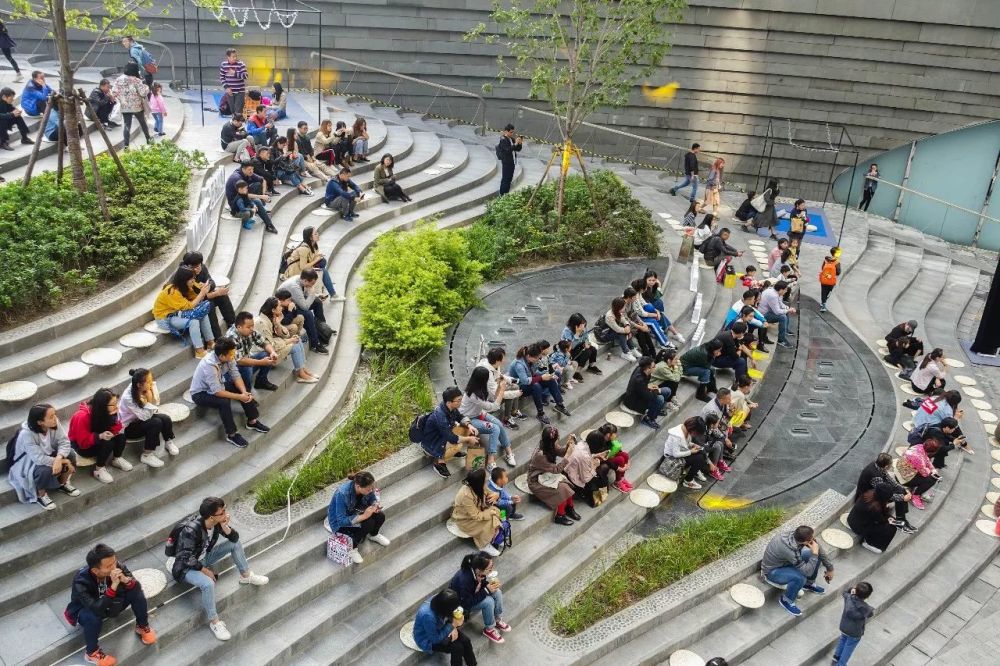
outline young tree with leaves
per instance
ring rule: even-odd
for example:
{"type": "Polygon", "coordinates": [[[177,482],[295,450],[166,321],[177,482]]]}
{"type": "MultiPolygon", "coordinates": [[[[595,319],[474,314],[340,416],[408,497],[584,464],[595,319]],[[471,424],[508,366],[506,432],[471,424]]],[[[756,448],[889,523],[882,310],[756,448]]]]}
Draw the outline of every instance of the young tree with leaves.
{"type": "Polygon", "coordinates": [[[498,56],[498,79],[502,81],[511,76],[530,80],[529,98],[544,100],[549,103],[562,139],[557,215],[561,216],[565,181],[572,156],[580,157],[573,141],[576,132],[592,113],[601,108],[618,108],[626,105],[633,89],[651,76],[670,49],[668,24],[679,21],[686,6],[685,0],[494,0],[491,17],[498,31],[491,34],[483,23],[465,35],[466,41],[481,40],[504,45],[510,56],[498,56]]]}

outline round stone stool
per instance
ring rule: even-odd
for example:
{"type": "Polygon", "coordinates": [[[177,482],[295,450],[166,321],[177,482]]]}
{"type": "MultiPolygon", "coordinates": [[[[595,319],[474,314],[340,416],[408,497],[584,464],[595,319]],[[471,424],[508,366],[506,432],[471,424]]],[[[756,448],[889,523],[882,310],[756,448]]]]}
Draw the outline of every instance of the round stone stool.
{"type": "Polygon", "coordinates": [[[997,520],[994,516],[994,504],[986,504],[981,507],[981,512],[985,517],[990,518],[997,520]]]}
{"type": "Polygon", "coordinates": [[[446,527],[449,532],[455,536],[461,539],[471,538],[468,534],[464,533],[457,525],[453,519],[449,519],[446,524],[446,527]]]}
{"type": "Polygon", "coordinates": [[[839,519],[842,525],[849,528],[848,521],[849,512],[845,512],[840,515],[839,519]]]}
{"type": "Polygon", "coordinates": [[[817,225],[811,224],[806,224],[806,232],[809,233],[815,233],[818,229],[817,225]]]}
{"type": "Polygon", "coordinates": [[[88,365],[103,367],[108,367],[116,365],[122,358],[122,353],[116,349],[110,348],[99,347],[85,351],[81,356],[81,360],[88,365]]]}
{"type": "Polygon", "coordinates": [[[992,412],[984,410],[978,410],[977,413],[981,420],[985,423],[995,423],[998,421],[998,417],[992,412]]]}
{"type": "Polygon", "coordinates": [[[657,473],[653,473],[647,477],[646,482],[655,492],[669,494],[675,492],[678,486],[677,482],[657,473]]]}
{"type": "Polygon", "coordinates": [[[142,568],[132,572],[135,579],[140,583],[143,592],[147,599],[154,597],[160,593],[166,588],[167,580],[164,572],[158,569],[148,568],[142,568]]]}
{"type": "Polygon", "coordinates": [[[962,386],[961,391],[971,398],[984,398],[985,394],[982,390],[969,386],[962,386]]]}
{"type": "Polygon", "coordinates": [[[981,399],[974,399],[976,398],[970,400],[972,406],[978,410],[993,410],[991,403],[981,399]]]}
{"type": "Polygon", "coordinates": [[[124,335],[119,339],[119,343],[124,346],[134,348],[147,348],[153,346],[156,342],[157,336],[146,331],[139,331],[124,335]]]}
{"type": "Polygon", "coordinates": [[[611,411],[606,414],[606,421],[620,428],[628,428],[633,426],[635,422],[634,417],[621,411],[611,411]]]}
{"type": "Polygon", "coordinates": [[[953,377],[957,383],[964,386],[973,386],[977,385],[977,381],[972,377],[964,375],[957,375],[953,377]]]}
{"type": "Polygon", "coordinates": [[[996,474],[1000,475],[1000,463],[993,463],[991,466],[992,471],[996,474]]]}
{"type": "Polygon", "coordinates": [[[836,528],[828,528],[823,530],[820,536],[826,543],[835,548],[842,550],[851,549],[854,545],[854,539],[851,535],[844,531],[836,528]]]}
{"type": "Polygon", "coordinates": [[[1000,478],[992,478],[991,481],[991,485],[995,488],[1000,489],[1000,478]]]}
{"type": "Polygon", "coordinates": [[[182,394],[182,396],[183,400],[188,403],[194,404],[190,390],[186,391],[182,394]]]}
{"type": "Polygon", "coordinates": [[[912,396],[918,396],[923,395],[918,392],[908,383],[902,384],[899,387],[902,392],[912,396]]]}
{"type": "Polygon", "coordinates": [[[975,524],[977,529],[986,534],[995,538],[999,535],[996,534],[996,520],[987,520],[979,519],[975,524]]]}
{"type": "Polygon", "coordinates": [[[764,606],[765,598],[763,592],[757,588],[751,585],[743,583],[739,583],[732,586],[729,591],[732,599],[739,605],[745,608],[754,609],[764,606]]]}
{"type": "Polygon", "coordinates": [[[880,347],[887,347],[887,341],[883,338],[884,339],[879,339],[875,341],[875,344],[880,347]]]}
{"type": "Polygon", "coordinates": [[[914,425],[912,421],[907,421],[902,424],[902,428],[907,432],[913,431],[912,430],[914,426],[914,425]]]}
{"type": "Polygon", "coordinates": [[[157,335],[165,334],[168,332],[160,326],[155,320],[146,322],[143,326],[143,329],[148,332],[157,335]]]}
{"type": "Polygon", "coordinates": [[[317,216],[321,216],[328,217],[333,215],[335,212],[323,206],[320,206],[310,212],[310,215],[317,216]]]}
{"type": "Polygon", "coordinates": [[[166,415],[175,423],[181,422],[188,418],[190,414],[190,408],[186,405],[179,403],[165,403],[158,406],[158,411],[166,415]]]}
{"type": "Polygon", "coordinates": [[[528,477],[527,472],[516,477],[514,481],[514,485],[522,492],[526,494],[532,494],[529,488],[528,483],[528,477]]]}
{"type": "Polygon", "coordinates": [[[895,452],[898,457],[902,457],[908,447],[902,446],[900,446],[895,448],[895,452]]]}
{"type": "Polygon", "coordinates": [[[413,633],[415,621],[409,621],[400,627],[399,637],[403,645],[412,650],[417,652],[421,652],[414,639],[413,633]]]}
{"type": "Polygon", "coordinates": [[[952,368],[962,368],[967,367],[965,363],[959,360],[950,358],[946,358],[945,361],[948,366],[952,368]]]}
{"type": "Polygon", "coordinates": [[[63,382],[75,381],[84,377],[89,373],[90,366],[82,362],[76,361],[70,361],[52,366],[46,370],[46,374],[50,379],[63,382]]]}
{"type": "Polygon", "coordinates": [[[660,498],[658,494],[651,490],[643,488],[638,488],[633,490],[629,494],[629,498],[632,503],[647,509],[655,508],[660,502],[660,498]]]}
{"type": "Polygon", "coordinates": [[[679,650],[673,653],[672,653],[669,659],[669,666],[704,666],[706,660],[695,653],[688,650],[679,650]]]}
{"type": "Polygon", "coordinates": [[[998,499],[1000,499],[1000,492],[986,492],[986,501],[992,505],[995,504],[998,499]]]}
{"type": "Polygon", "coordinates": [[[7,402],[19,402],[27,400],[34,396],[37,392],[37,385],[32,382],[19,380],[0,384],[0,401],[7,402]]]}

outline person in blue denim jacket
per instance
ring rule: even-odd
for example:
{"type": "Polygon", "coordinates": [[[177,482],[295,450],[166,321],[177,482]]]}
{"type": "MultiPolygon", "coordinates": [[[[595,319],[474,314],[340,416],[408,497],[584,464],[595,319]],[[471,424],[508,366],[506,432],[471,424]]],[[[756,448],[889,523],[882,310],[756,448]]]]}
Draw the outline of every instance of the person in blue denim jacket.
{"type": "Polygon", "coordinates": [[[519,349],[513,362],[510,367],[510,375],[516,377],[519,386],[525,395],[531,395],[537,411],[537,418],[543,424],[551,423],[544,412],[543,394],[546,390],[556,403],[554,409],[567,417],[572,415],[565,407],[559,383],[554,375],[539,368],[539,360],[543,352],[537,343],[519,349]]]}
{"type": "Polygon", "coordinates": [[[456,616],[456,610],[461,609],[459,595],[450,588],[445,588],[423,603],[417,611],[413,631],[413,638],[420,650],[426,653],[443,653],[450,654],[450,666],[476,666],[477,662],[470,639],[460,629],[464,621],[464,614],[460,613],[456,616]]]}

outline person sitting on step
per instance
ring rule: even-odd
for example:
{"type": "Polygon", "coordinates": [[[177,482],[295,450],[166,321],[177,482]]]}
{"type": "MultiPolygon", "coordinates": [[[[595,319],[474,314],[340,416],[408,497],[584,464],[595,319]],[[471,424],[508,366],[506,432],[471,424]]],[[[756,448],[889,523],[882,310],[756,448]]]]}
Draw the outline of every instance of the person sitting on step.
{"type": "Polygon", "coordinates": [[[924,354],[923,342],[915,336],[915,331],[918,326],[917,320],[909,320],[896,325],[885,337],[886,342],[889,343],[894,339],[906,337],[907,341],[903,352],[910,357],[915,358],[924,354]]]}
{"type": "Polygon", "coordinates": [[[711,400],[710,393],[714,393],[715,385],[715,378],[713,362],[722,352],[722,344],[715,338],[701,345],[693,347],[680,356],[680,360],[682,367],[682,375],[695,377],[699,383],[695,398],[704,402],[711,400]]]}
{"type": "Polygon", "coordinates": [[[197,284],[194,272],[185,266],[179,266],[170,280],[161,290],[153,303],[152,314],[158,326],[163,330],[182,337],[187,333],[194,348],[196,358],[202,358],[211,347],[212,333],[209,315],[212,306],[206,300],[210,287],[210,283],[197,284]]]}
{"type": "Polygon", "coordinates": [[[717,471],[717,467],[709,460],[708,454],[701,445],[694,442],[694,438],[704,438],[708,433],[707,425],[701,416],[688,417],[683,423],[674,426],[667,431],[667,437],[664,443],[664,457],[680,461],[684,463],[683,483],[684,487],[695,490],[702,488],[696,479],[707,481],[707,475],[717,471]]]}
{"type": "Polygon", "coordinates": [[[743,255],[743,252],[729,245],[728,242],[731,232],[728,228],[722,228],[718,233],[710,236],[702,245],[700,250],[704,257],[706,262],[714,269],[718,269],[719,264],[727,257],[739,257],[743,255]]]}
{"type": "MultiPolygon", "coordinates": [[[[169,455],[178,456],[180,451],[174,440],[173,422],[167,414],[159,412],[159,396],[156,390],[152,374],[148,369],[139,367],[129,370],[130,380],[122,394],[119,406],[119,413],[126,439],[142,438],[144,442],[140,462],[151,467],[162,467],[164,463],[155,453],[161,438],[169,455]]],[[[115,458],[111,464],[125,471],[129,471],[133,467],[123,458],[115,458]]]]}
{"type": "Polygon", "coordinates": [[[323,304],[328,295],[317,295],[315,287],[320,275],[313,269],[303,269],[299,275],[287,279],[279,285],[276,294],[284,307],[287,300],[294,304],[295,310],[285,309],[284,323],[289,324],[296,315],[304,316],[304,326],[309,339],[310,350],[320,354],[328,354],[327,335],[335,335],[336,331],[326,325],[326,320],[323,304]]]}
{"type": "MultiPolygon", "coordinates": [[[[73,450],[80,456],[94,459],[94,468],[92,474],[100,483],[111,483],[113,478],[106,468],[117,460],[123,460],[126,439],[119,416],[119,399],[112,389],[100,388],[89,401],[81,403],[69,422],[68,435],[73,450]]],[[[114,466],[124,469],[120,462],[114,466]]]]}
{"type": "Polygon", "coordinates": [[[216,312],[220,313],[227,329],[234,324],[235,318],[235,311],[229,295],[230,287],[219,287],[213,279],[204,260],[203,254],[196,251],[186,253],[182,259],[181,265],[185,266],[193,272],[198,283],[209,283],[210,291],[206,294],[206,298],[213,306],[209,316],[214,338],[220,337],[222,332],[216,312]]]}
{"type": "Polygon", "coordinates": [[[747,375],[748,364],[755,366],[752,356],[752,350],[745,346],[743,338],[747,334],[748,328],[746,321],[738,320],[731,325],[730,330],[720,332],[714,339],[720,343],[720,354],[711,361],[714,368],[728,368],[733,370],[736,378],[747,375]]]}
{"type": "Polygon", "coordinates": [[[385,521],[385,515],[382,510],[380,499],[373,475],[365,470],[357,473],[348,475],[347,480],[341,483],[334,492],[330,501],[324,525],[327,531],[341,533],[351,538],[353,547],[348,553],[352,563],[361,564],[364,560],[359,551],[360,544],[367,538],[384,547],[390,546],[391,540],[379,533],[385,521]]]}
{"type": "Polygon", "coordinates": [[[561,339],[556,342],[554,351],[549,355],[550,371],[557,375],[559,379],[561,388],[571,390],[578,381],[573,378],[578,372],[579,367],[576,361],[572,360],[571,355],[571,343],[569,340],[561,339]]]}
{"type": "Polygon", "coordinates": [[[623,292],[623,298],[625,302],[625,308],[624,313],[631,327],[633,336],[639,347],[639,355],[653,357],[656,352],[656,346],[653,341],[655,337],[662,347],[667,344],[665,332],[660,328],[657,318],[649,316],[643,308],[641,302],[641,298],[634,287],[626,287],[623,292]]]}
{"type": "Polygon", "coordinates": [[[282,184],[289,184],[297,189],[299,194],[312,197],[313,191],[305,183],[304,178],[308,172],[302,155],[297,152],[297,143],[294,129],[289,129],[286,136],[278,137],[274,143],[274,166],[276,175],[282,184]]]}
{"type": "Polygon", "coordinates": [[[911,491],[912,496],[910,501],[915,508],[922,510],[926,507],[924,502],[933,499],[933,488],[940,480],[940,474],[934,466],[931,459],[938,451],[939,441],[932,436],[928,436],[923,442],[907,448],[901,457],[895,461],[893,471],[896,479],[911,491]]]}
{"type": "Polygon", "coordinates": [[[334,142],[333,147],[336,162],[345,168],[349,169],[353,166],[352,155],[352,140],[353,138],[351,129],[347,127],[346,122],[342,121],[337,121],[333,133],[334,142]]]}
{"type": "Polygon", "coordinates": [[[403,190],[396,180],[394,173],[394,158],[390,153],[386,153],[381,158],[379,163],[375,168],[374,172],[373,189],[381,196],[383,203],[389,203],[393,198],[405,202],[413,201],[403,190]]]}
{"type": "Polygon", "coordinates": [[[238,169],[231,174],[227,179],[225,187],[225,193],[230,212],[234,216],[244,221],[244,229],[252,228],[252,223],[247,227],[247,222],[254,216],[259,216],[265,226],[265,230],[270,233],[277,233],[266,208],[271,199],[264,191],[265,184],[263,179],[254,173],[253,166],[250,161],[243,161],[238,169]],[[239,185],[245,182],[245,188],[239,185]]]}
{"type": "Polygon", "coordinates": [[[895,479],[892,473],[893,462],[890,454],[883,452],[876,457],[875,461],[864,468],[860,473],[855,492],[855,498],[860,498],[865,492],[873,490],[880,486],[884,486],[889,489],[889,493],[894,504],[894,516],[888,518],[889,522],[895,527],[907,534],[916,533],[916,528],[907,521],[908,505],[912,497],[912,493],[895,479]]]}
{"type": "Polygon", "coordinates": [[[505,643],[504,638],[500,632],[509,633],[513,628],[503,621],[503,598],[500,581],[494,567],[494,556],[484,550],[477,553],[466,555],[463,559],[459,570],[452,578],[448,586],[458,594],[462,607],[468,615],[481,612],[484,625],[483,636],[494,643],[505,643]]]}
{"type": "Polygon", "coordinates": [[[236,363],[245,386],[263,390],[274,391],[279,387],[268,380],[270,370],[278,363],[278,355],[273,346],[259,333],[254,328],[254,316],[249,312],[244,311],[237,314],[234,325],[227,331],[226,336],[236,344],[236,363]]]}
{"type": "Polygon", "coordinates": [[[944,352],[941,348],[936,348],[924,356],[917,368],[912,372],[910,378],[911,386],[919,393],[929,395],[944,390],[946,383],[945,379],[947,367],[944,352]]]}
{"type": "Polygon", "coordinates": [[[507,431],[501,421],[489,412],[500,409],[503,398],[498,386],[494,393],[489,392],[490,373],[488,369],[476,366],[473,370],[467,383],[458,411],[480,433],[488,437],[486,464],[487,472],[492,471],[496,466],[496,458],[498,451],[502,450],[505,461],[511,468],[516,465],[507,431]]]}
{"type": "Polygon", "coordinates": [[[9,145],[9,134],[12,129],[17,128],[20,134],[22,144],[31,144],[35,142],[29,137],[30,131],[23,117],[23,110],[14,105],[15,91],[7,86],[0,90],[0,149],[11,151],[15,149],[9,145]]]}
{"type": "Polygon", "coordinates": [[[968,450],[968,444],[966,438],[962,434],[957,420],[953,417],[946,417],[936,424],[926,424],[919,427],[913,427],[907,437],[908,446],[913,446],[921,443],[928,438],[932,438],[938,441],[939,447],[932,459],[935,469],[942,469],[947,467],[945,460],[948,453],[956,448],[963,450],[968,450]]]}
{"type": "MultiPolygon", "coordinates": [[[[271,144],[277,136],[277,131],[272,120],[267,117],[266,107],[261,104],[257,104],[252,114],[247,118],[246,127],[249,135],[257,145],[263,147],[271,144]]],[[[251,91],[250,94],[255,94],[260,95],[259,91],[251,91]]]]}
{"type": "Polygon", "coordinates": [[[8,445],[7,455],[14,454],[8,460],[8,480],[20,503],[36,503],[44,510],[53,510],[57,507],[47,492],[56,489],[72,497],[80,495],[80,491],[69,483],[76,469],[77,459],[70,442],[57,417],[55,408],[48,404],[35,404],[29,409],[26,421],[21,426],[16,438],[13,453],[8,445]]]}
{"type": "Polygon", "coordinates": [[[206,497],[201,503],[198,511],[182,519],[171,532],[174,543],[175,556],[171,569],[172,577],[178,582],[185,582],[198,588],[201,593],[201,605],[212,632],[217,639],[225,641],[232,637],[216,610],[215,589],[218,575],[213,567],[226,556],[230,554],[239,572],[239,585],[263,586],[269,582],[269,578],[252,572],[237,531],[230,526],[230,517],[223,499],[216,497],[206,497]]]}
{"type": "Polygon", "coordinates": [[[744,274],[740,281],[743,287],[750,289],[758,289],[761,283],[757,279],[757,267],[751,264],[746,266],[744,274]]]}
{"type": "Polygon", "coordinates": [[[487,471],[481,467],[468,472],[454,500],[451,517],[458,529],[472,538],[475,547],[493,556],[500,554],[493,543],[501,527],[500,509],[496,506],[499,496],[487,488],[487,471]]]}
{"type": "Polygon", "coordinates": [[[886,550],[895,536],[897,531],[896,526],[891,523],[893,494],[892,488],[884,483],[866,491],[857,497],[847,519],[848,527],[861,538],[861,546],[879,555],[886,550]]]}
{"type": "Polygon", "coordinates": [[[303,165],[310,174],[326,183],[336,175],[336,170],[323,161],[316,159],[315,150],[309,135],[309,126],[307,121],[299,121],[297,124],[297,130],[295,136],[297,153],[303,158],[303,165]]]}
{"type": "Polygon", "coordinates": [[[578,440],[574,438],[573,444],[567,446],[565,457],[568,463],[563,473],[573,486],[575,498],[583,499],[592,508],[602,503],[607,496],[611,482],[610,477],[613,471],[607,463],[610,447],[602,438],[594,438],[594,448],[585,440],[578,440]]]}
{"type": "Polygon", "coordinates": [[[277,363],[281,363],[286,357],[291,356],[293,367],[293,373],[296,378],[296,382],[310,384],[319,382],[318,376],[305,367],[305,336],[301,337],[296,333],[292,333],[282,322],[284,314],[284,309],[277,297],[272,296],[265,300],[256,319],[254,329],[267,343],[271,345],[277,355],[277,363]]]}
{"type": "Polygon", "coordinates": [[[665,313],[665,309],[662,286],[655,270],[647,269],[641,280],[633,281],[632,285],[637,291],[641,298],[640,303],[645,311],[654,314],[661,329],[673,337],[679,344],[684,344],[686,339],[672,323],[665,313]]]}
{"type": "Polygon", "coordinates": [[[335,301],[344,299],[339,297],[329,273],[329,265],[325,256],[319,249],[320,232],[317,227],[310,226],[303,229],[302,240],[298,246],[291,250],[286,259],[286,269],[282,276],[284,280],[296,275],[300,275],[303,270],[312,269],[319,272],[326,292],[335,301]]]}
{"type": "Polygon", "coordinates": [[[897,376],[902,379],[907,379],[911,377],[913,372],[916,367],[915,359],[910,353],[912,341],[909,336],[904,335],[887,340],[887,354],[882,358],[885,362],[901,370],[897,376]]]}
{"type": "Polygon", "coordinates": [[[82,626],[85,639],[84,661],[95,666],[116,666],[117,659],[100,649],[99,640],[104,621],[114,619],[130,607],[135,617],[135,632],[145,646],[155,645],[157,636],[149,624],[148,603],[141,585],[125,564],[119,560],[114,549],[100,542],[87,552],[86,565],[75,573],[72,583],[70,601],[64,611],[64,616],[71,626],[82,626]]]}
{"type": "Polygon", "coordinates": [[[340,171],[337,176],[329,181],[326,186],[324,201],[326,207],[338,212],[345,221],[353,221],[357,216],[355,209],[356,203],[363,199],[365,195],[351,178],[351,170],[345,166],[340,171]]]}
{"type": "Polygon", "coordinates": [[[471,419],[462,416],[458,411],[462,401],[462,391],[457,387],[449,387],[442,392],[442,400],[424,420],[420,436],[420,444],[425,454],[433,460],[432,466],[436,473],[443,478],[449,478],[451,474],[446,464],[447,460],[453,457],[463,458],[466,454],[461,450],[462,446],[474,446],[479,444],[479,432],[471,423],[471,419]]]}
{"type": "Polygon", "coordinates": [[[789,531],[782,531],[772,537],[765,550],[761,564],[761,572],[766,583],[784,591],[778,600],[781,607],[794,616],[800,616],[803,612],[796,604],[800,591],[805,590],[818,595],[825,593],[825,588],[815,584],[821,564],[824,568],[824,578],[828,584],[833,581],[834,573],[834,565],[815,538],[813,527],[803,525],[789,531]]]}
{"type": "Polygon", "coordinates": [[[789,316],[796,314],[796,309],[785,304],[783,298],[789,287],[789,283],[783,280],[779,280],[771,287],[765,289],[761,295],[760,305],[758,309],[768,323],[778,323],[778,336],[777,345],[788,349],[792,346],[788,338],[795,333],[789,332],[789,316]]]}
{"type": "Polygon", "coordinates": [[[663,348],[657,353],[656,363],[650,376],[651,382],[663,389],[670,391],[666,393],[661,390],[661,394],[667,399],[665,406],[671,411],[676,411],[681,406],[677,397],[683,369],[678,352],[673,348],[663,348]]]}
{"type": "Polygon", "coordinates": [[[233,161],[242,163],[250,159],[252,155],[250,146],[252,142],[244,124],[244,116],[240,113],[235,113],[222,127],[220,139],[222,149],[226,152],[234,155],[233,161]]]}
{"type": "Polygon", "coordinates": [[[768,260],[767,273],[771,278],[778,279],[780,275],[780,270],[782,263],[782,257],[784,253],[788,248],[790,244],[788,238],[780,238],[777,242],[776,246],[768,252],[768,260]]]}
{"type": "Polygon", "coordinates": [[[265,195],[273,195],[278,194],[275,188],[276,182],[280,182],[278,176],[275,171],[276,163],[270,146],[265,144],[259,147],[255,156],[250,160],[253,170],[254,175],[263,179],[263,185],[261,193],[265,195]]]}
{"type": "Polygon", "coordinates": [[[651,377],[655,362],[651,356],[643,356],[639,360],[629,379],[623,399],[623,405],[633,412],[644,414],[641,419],[642,424],[657,431],[660,427],[657,422],[666,401],[670,396],[669,389],[663,389],[653,381],[651,377]]]}
{"type": "MultiPolygon", "coordinates": [[[[947,418],[961,419],[965,412],[959,407],[962,399],[959,391],[949,390],[937,396],[924,398],[919,405],[913,418],[913,430],[921,429],[927,426],[939,426],[947,418]]],[[[962,442],[957,442],[966,453],[972,452],[965,441],[961,429],[956,429],[952,437],[953,439],[962,438],[962,442]]]]}
{"type": "Polygon", "coordinates": [[[509,475],[506,469],[499,467],[495,467],[490,473],[487,482],[487,486],[490,491],[497,494],[498,498],[496,505],[501,511],[501,518],[506,517],[507,520],[519,521],[524,520],[525,516],[517,512],[518,505],[522,502],[522,497],[518,494],[512,495],[506,488],[509,482],[509,475]]]}
{"type": "Polygon", "coordinates": [[[736,432],[748,430],[752,427],[748,420],[752,414],[754,409],[758,408],[758,403],[749,400],[749,396],[754,383],[752,379],[748,376],[744,376],[736,379],[736,389],[732,391],[732,413],[735,415],[741,412],[745,412],[742,423],[736,428],[736,432]]]}
{"type": "MultiPolygon", "coordinates": [[[[578,370],[586,369],[586,371],[596,375],[604,374],[597,365],[597,349],[590,343],[586,319],[581,313],[573,313],[569,318],[566,325],[561,334],[561,339],[568,340],[571,344],[570,356],[578,366],[578,370]]],[[[578,382],[583,382],[583,376],[578,372],[574,372],[573,379],[578,382]]]]}
{"type": "Polygon", "coordinates": [[[418,610],[414,622],[413,635],[414,641],[421,651],[428,654],[439,653],[450,654],[450,666],[476,666],[477,662],[470,639],[460,629],[466,620],[461,610],[461,602],[457,593],[450,588],[446,588],[422,603],[418,610]]]}
{"type": "Polygon", "coordinates": [[[539,445],[532,454],[528,466],[528,484],[531,494],[555,512],[553,518],[557,524],[569,526],[582,519],[575,510],[573,504],[574,488],[565,476],[564,472],[570,461],[565,457],[566,451],[576,443],[576,435],[570,434],[564,447],[558,446],[559,432],[554,426],[545,425],[542,429],[539,445]]]}
{"type": "Polygon", "coordinates": [[[517,352],[516,357],[509,368],[509,374],[517,380],[518,386],[524,394],[532,397],[537,412],[536,417],[542,424],[548,424],[549,420],[544,411],[544,406],[547,402],[544,396],[546,391],[555,402],[554,410],[568,417],[572,415],[564,404],[560,387],[554,375],[541,368],[538,362],[543,352],[536,343],[520,348],[517,352]]]}
{"type": "Polygon", "coordinates": [[[690,201],[689,206],[683,217],[683,225],[686,227],[695,227],[696,219],[697,215],[703,212],[703,202],[697,199],[690,201]]]}
{"type": "Polygon", "coordinates": [[[336,157],[334,147],[338,140],[333,134],[333,124],[331,120],[325,119],[320,122],[319,127],[313,139],[313,146],[315,159],[331,168],[334,178],[336,172],[333,168],[339,161],[336,157]]]}
{"type": "Polygon", "coordinates": [[[370,137],[367,131],[367,125],[365,120],[357,116],[351,130],[353,160],[357,162],[366,162],[370,161],[368,157],[369,143],[370,137]]]}
{"type": "Polygon", "coordinates": [[[216,339],[214,349],[204,356],[199,362],[195,370],[190,387],[191,398],[194,403],[200,406],[217,410],[224,427],[227,441],[238,448],[246,448],[249,443],[238,431],[232,411],[231,401],[238,401],[245,415],[247,428],[262,433],[267,433],[270,429],[259,420],[258,403],[244,382],[235,360],[236,354],[236,344],[229,336],[216,339]]]}
{"type": "Polygon", "coordinates": [[[587,435],[586,441],[592,453],[607,450],[608,454],[606,464],[615,475],[614,487],[623,493],[628,493],[635,488],[626,478],[626,474],[630,467],[630,454],[622,448],[618,436],[618,427],[611,423],[606,422],[598,428],[587,435]]]}
{"type": "Polygon", "coordinates": [[[633,347],[633,330],[628,316],[626,299],[621,297],[612,299],[610,308],[601,319],[595,329],[595,337],[602,343],[614,342],[618,344],[620,357],[627,362],[634,362],[643,355],[633,347]]]}
{"type": "Polygon", "coordinates": [[[714,466],[714,470],[710,470],[710,475],[718,481],[724,481],[723,472],[730,469],[727,462],[723,458],[724,453],[735,460],[734,446],[728,439],[723,421],[718,413],[711,412],[702,417],[705,421],[706,435],[691,438],[693,442],[702,447],[710,465],[714,466]]]}
{"type": "Polygon", "coordinates": [[[492,347],[486,356],[480,359],[476,366],[486,368],[489,372],[489,378],[487,388],[488,395],[502,397],[501,410],[501,421],[505,428],[516,430],[520,427],[515,416],[525,417],[516,408],[516,404],[522,393],[517,384],[516,378],[506,375],[500,370],[506,357],[506,350],[502,347],[492,347]]]}
{"type": "Polygon", "coordinates": [[[755,307],[760,294],[759,290],[753,289],[748,289],[742,293],[741,299],[735,302],[727,312],[723,327],[725,329],[730,327],[732,323],[739,319],[744,317],[744,308],[751,307],[754,316],[747,321],[751,329],[758,331],[758,341],[762,345],[771,343],[766,337],[766,328],[767,322],[763,315],[755,307]]]}
{"type": "Polygon", "coordinates": [[[705,215],[701,223],[695,228],[693,236],[693,245],[696,250],[700,250],[706,241],[713,236],[715,227],[716,218],[714,214],[709,213],[705,215]]]}
{"type": "Polygon", "coordinates": [[[721,387],[716,393],[715,397],[703,406],[700,415],[705,419],[711,430],[712,424],[708,420],[711,415],[715,417],[715,427],[719,432],[720,437],[716,440],[721,444],[718,451],[711,456],[712,462],[718,465],[723,473],[730,471],[729,465],[720,457],[724,454],[731,458],[735,455],[735,445],[728,436],[729,428],[729,420],[733,413],[733,391],[726,387],[721,387]]]}

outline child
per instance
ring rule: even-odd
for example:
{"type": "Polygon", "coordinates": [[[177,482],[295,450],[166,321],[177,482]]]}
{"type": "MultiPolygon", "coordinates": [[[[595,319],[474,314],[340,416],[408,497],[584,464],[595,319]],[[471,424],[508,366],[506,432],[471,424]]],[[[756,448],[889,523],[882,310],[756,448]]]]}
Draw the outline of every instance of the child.
{"type": "Polygon", "coordinates": [[[626,473],[630,466],[630,454],[622,449],[622,444],[617,436],[618,428],[614,424],[604,423],[597,431],[603,438],[611,437],[608,450],[606,462],[616,474],[615,488],[626,494],[635,488],[626,478],[626,473]]]}
{"type": "Polygon", "coordinates": [[[241,180],[236,183],[237,195],[234,200],[237,216],[242,222],[243,229],[249,230],[253,228],[255,222],[254,217],[256,210],[254,203],[249,197],[248,182],[241,180]]]}
{"type": "Polygon", "coordinates": [[[834,651],[833,660],[839,666],[846,666],[851,656],[864,634],[866,619],[873,616],[873,608],[865,601],[872,593],[872,586],[866,582],[859,582],[855,587],[848,591],[843,591],[844,603],[844,608],[840,623],[841,636],[834,651]]]}
{"type": "Polygon", "coordinates": [[[756,288],[759,286],[756,278],[756,267],[753,265],[748,265],[742,278],[742,284],[746,289],[756,288]]]}
{"type": "Polygon", "coordinates": [[[162,95],[162,85],[158,83],[154,83],[148,100],[154,122],[154,132],[156,136],[165,136],[163,129],[163,121],[167,114],[167,110],[162,95]]]}
{"type": "Polygon", "coordinates": [[[578,363],[570,358],[571,354],[571,341],[562,338],[556,345],[556,350],[549,356],[550,368],[551,372],[560,377],[560,382],[561,386],[567,389],[572,389],[577,382],[574,376],[578,370],[578,363]]]}
{"type": "Polygon", "coordinates": [[[790,230],[788,234],[790,241],[801,241],[805,235],[806,225],[808,221],[808,215],[804,199],[797,199],[789,217],[790,225],[790,230]]]}
{"type": "Polygon", "coordinates": [[[821,297],[820,312],[827,312],[827,301],[832,291],[836,285],[841,271],[841,267],[839,259],[841,252],[840,247],[834,247],[824,261],[819,274],[819,278],[821,289],[821,297]]]}
{"type": "Polygon", "coordinates": [[[517,505],[521,503],[522,499],[520,495],[511,495],[505,488],[509,479],[507,470],[498,466],[492,469],[488,483],[488,488],[499,496],[496,506],[500,509],[506,512],[506,518],[509,520],[523,521],[525,516],[517,512],[517,505]]]}
{"type": "Polygon", "coordinates": [[[736,383],[737,387],[732,393],[732,413],[731,424],[738,420],[734,427],[738,427],[741,430],[747,430],[751,427],[748,420],[753,409],[757,408],[758,404],[749,400],[748,397],[753,385],[753,380],[747,375],[743,375],[738,378],[736,383]],[[736,417],[741,414],[744,416],[736,417]]]}

